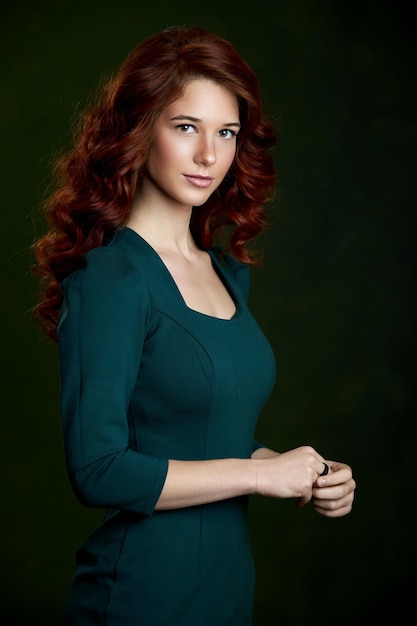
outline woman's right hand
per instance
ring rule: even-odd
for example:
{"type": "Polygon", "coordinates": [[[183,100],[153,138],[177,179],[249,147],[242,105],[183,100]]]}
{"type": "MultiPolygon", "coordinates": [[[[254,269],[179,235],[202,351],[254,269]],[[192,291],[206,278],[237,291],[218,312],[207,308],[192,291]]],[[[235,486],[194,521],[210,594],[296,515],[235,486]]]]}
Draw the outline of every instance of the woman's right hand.
{"type": "Polygon", "coordinates": [[[253,458],[256,464],[256,482],[255,493],[268,497],[281,498],[296,498],[298,507],[306,504],[312,499],[313,487],[317,479],[323,471],[325,460],[312,446],[302,446],[286,452],[265,457],[260,457],[255,454],[253,458]]]}

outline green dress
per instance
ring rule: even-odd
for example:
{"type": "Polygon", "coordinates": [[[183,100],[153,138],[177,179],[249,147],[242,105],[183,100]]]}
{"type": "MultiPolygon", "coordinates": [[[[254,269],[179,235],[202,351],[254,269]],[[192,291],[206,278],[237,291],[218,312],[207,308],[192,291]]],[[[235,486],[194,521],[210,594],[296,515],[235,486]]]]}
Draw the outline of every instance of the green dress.
{"type": "Polygon", "coordinates": [[[210,504],[168,511],[154,511],[167,474],[168,459],[196,460],[233,457],[247,459],[258,446],[253,437],[257,419],[275,381],[275,360],[269,344],[246,306],[249,277],[249,268],[226,255],[221,261],[217,250],[209,251],[213,265],[237,305],[232,320],[219,319],[188,308],[173,279],[157,253],[135,231],[124,227],[108,244],[91,250],[86,256],[86,265],[63,280],[64,302],[58,329],[63,431],[68,474],[76,496],[85,506],[108,508],[106,516],[77,552],[75,571],[64,613],[65,626],[250,626],[252,619],[254,572],[247,525],[247,497],[238,497],[210,504]]]}

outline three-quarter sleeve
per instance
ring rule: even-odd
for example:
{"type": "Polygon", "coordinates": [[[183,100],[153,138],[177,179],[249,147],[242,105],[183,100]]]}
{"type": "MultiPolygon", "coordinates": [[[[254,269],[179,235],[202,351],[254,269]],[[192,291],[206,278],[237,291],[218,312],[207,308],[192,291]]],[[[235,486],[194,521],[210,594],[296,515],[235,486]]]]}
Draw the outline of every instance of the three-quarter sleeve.
{"type": "Polygon", "coordinates": [[[129,403],[136,381],[149,320],[150,308],[148,291],[138,268],[118,250],[111,247],[95,248],[86,255],[86,267],[74,272],[63,281],[64,300],[58,330],[59,359],[61,383],[61,410],[66,461],[70,481],[76,495],[84,505],[95,507],[106,507],[133,511],[146,516],[151,515],[162,490],[168,467],[168,460],[144,454],[134,449],[129,440],[129,403]]]}

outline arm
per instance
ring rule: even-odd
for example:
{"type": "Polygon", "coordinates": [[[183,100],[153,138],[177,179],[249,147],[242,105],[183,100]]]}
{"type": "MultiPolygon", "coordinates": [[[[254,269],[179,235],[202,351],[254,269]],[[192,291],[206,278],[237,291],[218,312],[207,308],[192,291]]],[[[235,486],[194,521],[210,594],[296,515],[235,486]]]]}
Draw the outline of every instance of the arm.
{"type": "Polygon", "coordinates": [[[149,317],[149,306],[147,290],[137,268],[117,251],[110,247],[96,249],[89,253],[87,268],[74,273],[64,281],[63,288],[65,299],[58,330],[59,357],[61,377],[61,409],[66,460],[69,478],[75,493],[85,506],[127,509],[143,515],[150,515],[161,492],[168,466],[167,460],[139,453],[129,443],[128,415],[130,398],[135,384],[149,317]]]}
{"type": "Polygon", "coordinates": [[[281,454],[266,448],[260,448],[254,452],[250,459],[222,459],[203,461],[170,461],[166,480],[156,507],[157,510],[173,509],[203,504],[242,495],[256,494],[276,498],[295,498],[298,506],[302,506],[314,498],[315,509],[324,515],[335,517],[344,515],[351,510],[355,485],[348,466],[327,461],[331,468],[332,474],[325,477],[320,477],[325,459],[310,446],[303,446],[281,454]],[[327,485],[336,485],[331,489],[323,489],[327,485]]]}
{"type": "Polygon", "coordinates": [[[303,447],[280,456],[267,448],[259,448],[250,459],[220,459],[205,461],[170,461],[166,480],[156,508],[161,510],[178,508],[203,504],[242,495],[257,494],[272,497],[303,497],[308,501],[311,497],[313,480],[316,480],[323,467],[321,457],[311,447],[303,447]],[[290,456],[298,474],[290,485],[286,472],[286,463],[280,463],[279,459],[285,458],[286,454],[290,456]]]}
{"type": "Polygon", "coordinates": [[[218,459],[199,461],[186,461],[170,460],[166,480],[160,497],[156,506],[156,510],[174,509],[199,505],[239,496],[255,493],[256,485],[256,475],[255,468],[251,459],[240,459],[231,458],[227,459],[218,459]]]}

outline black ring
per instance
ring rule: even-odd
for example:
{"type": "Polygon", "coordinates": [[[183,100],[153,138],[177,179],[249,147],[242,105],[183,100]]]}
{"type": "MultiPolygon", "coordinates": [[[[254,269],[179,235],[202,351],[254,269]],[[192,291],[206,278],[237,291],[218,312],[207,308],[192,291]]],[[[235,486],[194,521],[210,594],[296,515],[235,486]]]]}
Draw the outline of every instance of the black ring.
{"type": "Polygon", "coordinates": [[[320,476],[324,476],[328,474],[329,470],[329,466],[324,461],[324,468],[321,474],[320,475],[320,476]]]}

